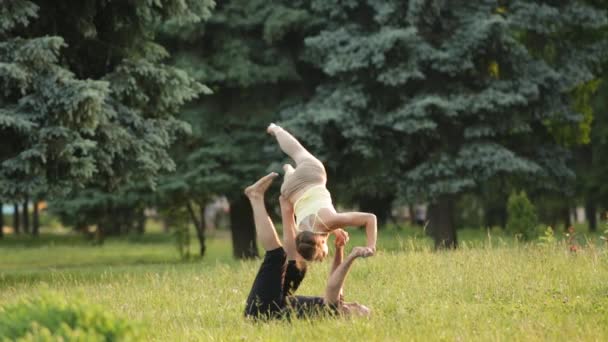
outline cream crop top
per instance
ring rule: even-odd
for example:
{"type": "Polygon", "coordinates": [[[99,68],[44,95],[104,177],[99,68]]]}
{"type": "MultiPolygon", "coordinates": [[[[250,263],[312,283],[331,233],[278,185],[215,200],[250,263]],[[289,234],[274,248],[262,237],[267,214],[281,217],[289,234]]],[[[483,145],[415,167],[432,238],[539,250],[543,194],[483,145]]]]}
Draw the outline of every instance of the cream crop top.
{"type": "Polygon", "coordinates": [[[314,228],[317,220],[327,227],[323,221],[318,216],[319,210],[323,208],[333,208],[333,205],[331,195],[324,185],[317,185],[306,190],[303,194],[294,204],[294,211],[296,218],[296,228],[298,232],[304,231],[306,230],[315,233],[325,233],[314,228]],[[312,215],[314,215],[314,219],[311,226],[302,223],[307,218],[312,215]]]}

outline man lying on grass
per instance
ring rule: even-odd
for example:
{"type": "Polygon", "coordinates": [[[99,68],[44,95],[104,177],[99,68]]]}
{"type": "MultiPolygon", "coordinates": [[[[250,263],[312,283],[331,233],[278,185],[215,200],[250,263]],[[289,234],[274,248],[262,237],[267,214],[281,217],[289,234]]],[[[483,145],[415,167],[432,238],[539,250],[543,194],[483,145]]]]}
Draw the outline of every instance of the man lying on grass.
{"type": "Polygon", "coordinates": [[[309,317],[319,314],[361,315],[366,316],[370,314],[370,310],[366,306],[356,303],[347,303],[343,301],[342,287],[352,264],[356,258],[369,256],[374,253],[365,247],[355,247],[349,256],[343,260],[344,246],[347,240],[341,236],[337,236],[335,243],[336,247],[336,254],[327,285],[324,297],[294,296],[293,294],[299,286],[305,275],[305,270],[298,268],[296,261],[299,257],[296,248],[295,241],[296,231],[293,222],[293,206],[284,197],[280,198],[281,210],[283,222],[283,238],[284,246],[282,246],[264,203],[264,194],[277,174],[270,173],[245,189],[245,193],[249,199],[252,206],[257,236],[266,253],[262,264],[255,279],[246,303],[245,316],[252,318],[278,318],[289,317],[293,312],[299,317],[309,317]]]}

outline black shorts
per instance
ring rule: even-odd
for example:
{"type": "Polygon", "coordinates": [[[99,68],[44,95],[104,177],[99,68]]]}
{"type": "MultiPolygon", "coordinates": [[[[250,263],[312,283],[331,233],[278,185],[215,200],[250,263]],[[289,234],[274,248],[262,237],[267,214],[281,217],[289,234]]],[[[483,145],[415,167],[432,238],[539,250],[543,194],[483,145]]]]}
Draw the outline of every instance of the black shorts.
{"type": "MultiPolygon", "coordinates": [[[[326,311],[327,308],[322,297],[316,297],[294,296],[293,294],[299,286],[305,275],[306,271],[297,267],[296,263],[293,259],[286,263],[286,254],[283,248],[279,248],[266,252],[263,262],[253,283],[251,291],[247,299],[245,311],[245,316],[255,318],[280,318],[288,316],[293,312],[300,316],[306,316],[319,312],[326,311]]],[[[331,311],[336,311],[333,307],[331,311]]]]}

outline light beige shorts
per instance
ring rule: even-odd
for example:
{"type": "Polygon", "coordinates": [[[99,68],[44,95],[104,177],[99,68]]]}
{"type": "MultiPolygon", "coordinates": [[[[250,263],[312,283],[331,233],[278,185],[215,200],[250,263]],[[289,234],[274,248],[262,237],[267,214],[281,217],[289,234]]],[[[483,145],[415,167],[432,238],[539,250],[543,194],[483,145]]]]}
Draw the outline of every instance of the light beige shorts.
{"type": "Polygon", "coordinates": [[[292,197],[299,193],[300,193],[312,186],[321,184],[326,185],[327,177],[325,169],[322,163],[314,158],[309,160],[306,160],[297,165],[293,173],[289,176],[285,178],[281,188],[281,194],[293,203],[297,199],[292,197]]]}

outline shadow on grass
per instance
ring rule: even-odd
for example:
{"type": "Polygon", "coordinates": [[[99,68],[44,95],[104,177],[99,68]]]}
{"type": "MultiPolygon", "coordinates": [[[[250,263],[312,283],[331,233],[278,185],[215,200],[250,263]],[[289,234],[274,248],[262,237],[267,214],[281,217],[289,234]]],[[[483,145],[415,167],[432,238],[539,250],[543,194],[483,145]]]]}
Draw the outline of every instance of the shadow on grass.
{"type": "Polygon", "coordinates": [[[143,245],[148,244],[173,243],[173,237],[171,234],[159,233],[136,234],[123,236],[110,237],[106,238],[103,244],[98,243],[92,239],[80,233],[71,232],[63,234],[54,234],[50,233],[42,234],[36,237],[23,234],[19,235],[9,234],[0,240],[0,248],[33,248],[61,246],[66,246],[70,247],[79,246],[99,246],[106,243],[121,242],[127,242],[131,244],[139,244],[143,245]]]}
{"type": "MultiPolygon", "coordinates": [[[[0,289],[13,286],[18,286],[37,285],[41,283],[56,284],[90,284],[97,283],[101,281],[105,282],[120,279],[126,276],[148,273],[159,273],[177,268],[197,266],[209,266],[214,265],[215,260],[204,260],[199,257],[186,260],[175,259],[173,260],[160,260],[140,259],[104,261],[100,263],[93,262],[76,264],[60,264],[49,267],[44,267],[30,268],[26,270],[12,270],[0,273],[0,289]]],[[[230,262],[222,262],[227,264],[230,262]]]]}
{"type": "Polygon", "coordinates": [[[11,234],[5,236],[0,242],[0,248],[36,248],[48,246],[80,246],[91,245],[91,241],[87,239],[82,235],[78,234],[42,234],[38,237],[34,237],[29,235],[15,235],[11,234]]]}

